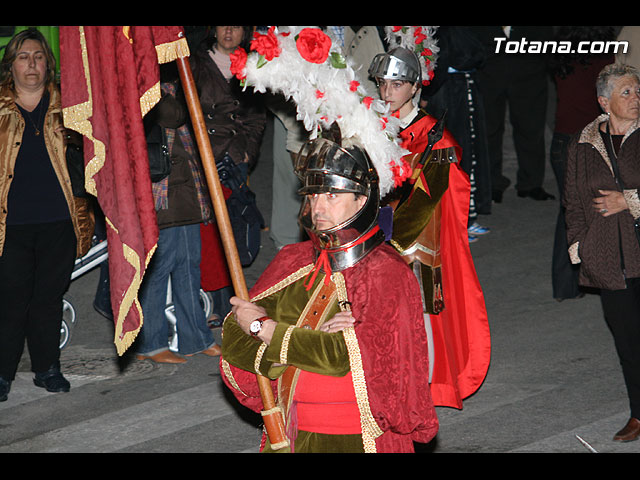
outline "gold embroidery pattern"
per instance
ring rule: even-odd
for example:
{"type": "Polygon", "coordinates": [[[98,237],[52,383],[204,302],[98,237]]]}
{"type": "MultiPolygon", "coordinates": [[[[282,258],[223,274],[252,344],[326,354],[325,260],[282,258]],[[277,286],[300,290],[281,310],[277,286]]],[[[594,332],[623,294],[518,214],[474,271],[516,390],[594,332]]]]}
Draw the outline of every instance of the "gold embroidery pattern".
{"type": "MultiPolygon", "coordinates": [[[[355,393],[358,406],[360,412],[364,451],[367,453],[376,453],[376,448],[375,439],[383,433],[371,413],[363,366],[358,341],[353,326],[342,331],[345,338],[345,342],[348,350],[355,393]]],[[[340,305],[343,310],[347,309],[347,292],[344,277],[340,272],[336,272],[332,274],[332,280],[336,283],[340,305]]]]}

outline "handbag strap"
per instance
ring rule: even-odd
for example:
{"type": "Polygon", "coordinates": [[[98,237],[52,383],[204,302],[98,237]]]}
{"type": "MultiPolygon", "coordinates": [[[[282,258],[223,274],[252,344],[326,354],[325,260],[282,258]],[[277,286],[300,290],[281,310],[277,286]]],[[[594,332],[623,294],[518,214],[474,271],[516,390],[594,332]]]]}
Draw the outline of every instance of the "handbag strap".
{"type": "Polygon", "coordinates": [[[609,141],[605,141],[605,147],[609,156],[612,168],[616,182],[621,190],[625,189],[621,178],[619,172],[617,160],[617,155],[615,154],[613,142],[610,132],[609,122],[607,122],[606,127],[606,139],[609,141]]]}
{"type": "MultiPolygon", "coordinates": [[[[624,183],[623,183],[619,173],[617,161],[617,157],[614,150],[613,141],[610,132],[609,127],[609,123],[607,122],[606,130],[608,142],[604,141],[611,162],[612,168],[616,182],[619,188],[623,191],[625,190],[624,183]]],[[[640,218],[636,218],[638,219],[634,219],[634,224],[635,232],[639,242],[640,242],[640,218]]]]}

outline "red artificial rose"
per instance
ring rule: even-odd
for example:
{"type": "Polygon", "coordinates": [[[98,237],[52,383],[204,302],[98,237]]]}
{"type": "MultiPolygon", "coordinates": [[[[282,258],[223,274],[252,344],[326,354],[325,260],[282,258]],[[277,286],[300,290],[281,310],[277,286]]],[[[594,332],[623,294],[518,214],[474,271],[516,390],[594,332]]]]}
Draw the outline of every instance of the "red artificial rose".
{"type": "Polygon", "coordinates": [[[424,79],[422,83],[424,85],[422,86],[426,86],[429,85],[434,76],[434,74],[433,70],[429,70],[427,74],[429,78],[430,79],[424,79]]]}
{"type": "Polygon", "coordinates": [[[254,33],[254,37],[251,42],[251,49],[256,51],[267,60],[270,61],[281,54],[281,50],[278,39],[274,31],[274,27],[270,27],[267,33],[265,34],[254,33]]]}
{"type": "Polygon", "coordinates": [[[367,109],[369,109],[374,99],[372,97],[368,96],[367,96],[362,99],[362,103],[365,105],[367,109]]]}
{"type": "Polygon", "coordinates": [[[316,28],[304,28],[299,34],[296,40],[296,47],[302,57],[306,60],[312,63],[321,64],[325,62],[328,57],[331,45],[331,38],[321,30],[316,28]]]}
{"type": "Polygon", "coordinates": [[[422,32],[422,28],[421,27],[417,27],[414,33],[415,41],[416,45],[421,43],[427,38],[425,34],[422,32]]]}
{"type": "Polygon", "coordinates": [[[247,55],[246,51],[242,48],[238,47],[235,51],[230,54],[231,63],[230,70],[232,74],[236,76],[239,80],[243,80],[245,77],[244,71],[247,59],[247,55]]]}
{"type": "Polygon", "coordinates": [[[400,161],[396,161],[391,167],[394,183],[394,187],[400,186],[408,178],[413,174],[412,169],[403,157],[400,161]]]}
{"type": "Polygon", "coordinates": [[[350,82],[350,91],[354,92],[357,91],[357,90],[360,85],[360,84],[358,81],[354,80],[350,82]]]}

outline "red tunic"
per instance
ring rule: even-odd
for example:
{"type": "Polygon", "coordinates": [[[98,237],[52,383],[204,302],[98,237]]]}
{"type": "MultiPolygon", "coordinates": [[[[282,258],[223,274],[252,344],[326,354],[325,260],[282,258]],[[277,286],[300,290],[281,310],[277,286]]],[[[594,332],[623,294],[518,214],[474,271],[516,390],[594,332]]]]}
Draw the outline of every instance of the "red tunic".
{"type": "Polygon", "coordinates": [[[304,431],[328,434],[357,434],[361,432],[360,418],[351,372],[342,377],[333,377],[309,372],[301,371],[296,386],[294,400],[294,406],[297,418],[297,428],[304,431]]]}

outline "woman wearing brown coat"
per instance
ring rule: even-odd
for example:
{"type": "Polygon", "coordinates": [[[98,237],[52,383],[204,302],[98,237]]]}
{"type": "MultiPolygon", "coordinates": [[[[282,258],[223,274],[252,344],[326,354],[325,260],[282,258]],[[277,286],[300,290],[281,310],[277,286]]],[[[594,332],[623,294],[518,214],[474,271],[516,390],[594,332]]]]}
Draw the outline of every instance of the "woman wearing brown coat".
{"type": "MultiPolygon", "coordinates": [[[[254,30],[252,26],[214,26],[211,33],[199,46],[190,58],[192,70],[204,116],[205,124],[216,162],[222,160],[226,154],[238,165],[246,177],[255,166],[259,157],[266,121],[266,113],[260,96],[252,91],[244,90],[230,70],[231,60],[230,55],[238,48],[248,49],[254,30]]],[[[222,319],[232,308],[228,302],[231,295],[231,278],[228,271],[217,225],[214,222],[201,226],[202,244],[202,288],[212,294],[215,314],[222,319]]],[[[217,323],[212,317],[212,325],[217,323]]]]}
{"type": "Polygon", "coordinates": [[[640,76],[633,67],[613,64],[605,67],[599,75],[596,86],[599,103],[604,113],[588,125],[570,141],[568,153],[564,196],[569,252],[572,263],[580,265],[579,282],[582,286],[599,289],[605,319],[613,335],[630,401],[631,418],[623,429],[614,435],[615,441],[631,441],[640,437],[640,247],[633,223],[640,217],[640,201],[638,189],[640,185],[640,76]]]}
{"type": "Polygon", "coordinates": [[[237,79],[230,72],[230,55],[236,48],[248,45],[252,37],[253,27],[239,26],[215,26],[212,37],[203,42],[191,58],[192,69],[215,159],[221,159],[226,152],[238,164],[247,162],[250,170],[254,167],[259,155],[266,121],[266,114],[260,96],[248,90],[244,90],[237,79]]]}
{"type": "Polygon", "coordinates": [[[63,295],[68,287],[75,260],[88,250],[93,232],[93,220],[87,199],[74,197],[65,159],[66,150],[59,93],[54,82],[55,59],[44,37],[34,28],[17,33],[8,44],[1,63],[0,82],[0,204],[0,401],[6,400],[27,340],[35,384],[51,392],[67,392],[71,386],[60,371],[59,350],[63,295]]]}

